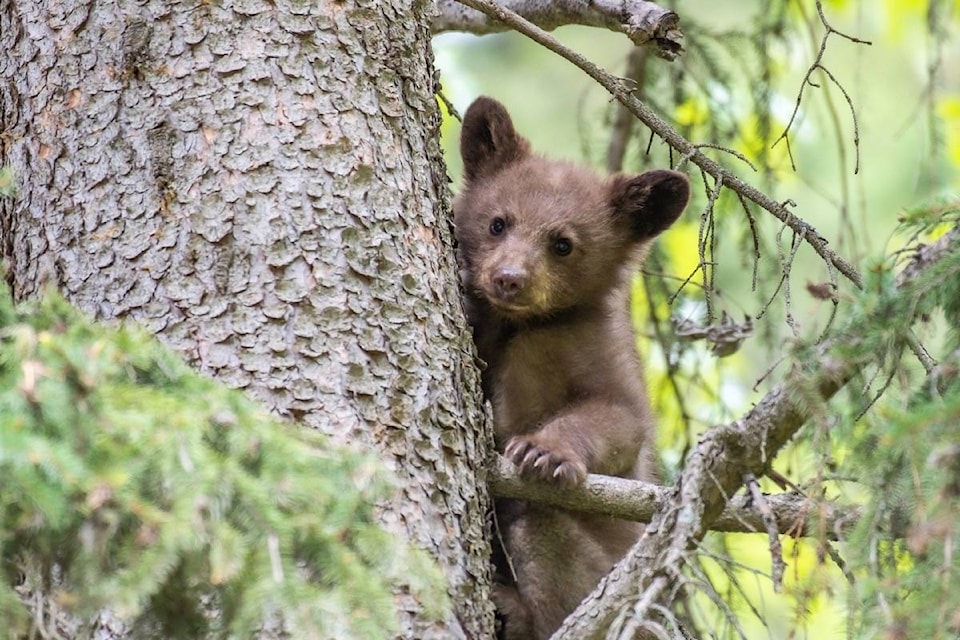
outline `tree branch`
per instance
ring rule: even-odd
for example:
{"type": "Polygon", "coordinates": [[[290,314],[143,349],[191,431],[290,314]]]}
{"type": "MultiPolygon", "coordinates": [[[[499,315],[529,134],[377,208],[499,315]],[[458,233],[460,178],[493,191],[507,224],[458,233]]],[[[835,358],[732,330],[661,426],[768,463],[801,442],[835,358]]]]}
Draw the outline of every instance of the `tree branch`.
{"type": "MultiPolygon", "coordinates": [[[[510,462],[498,455],[496,467],[491,470],[487,481],[494,496],[532,501],[569,510],[606,515],[639,522],[650,522],[653,515],[664,508],[670,498],[671,488],[635,480],[590,474],[582,485],[574,488],[562,488],[550,483],[522,478],[510,462]]],[[[836,539],[853,525],[860,516],[860,510],[853,508],[839,508],[828,502],[816,502],[798,492],[763,496],[778,533],[795,537],[826,534],[831,539],[836,539]]],[[[710,526],[711,530],[726,532],[767,532],[763,514],[749,495],[738,495],[729,501],[724,510],[710,526]]]]}
{"type": "Polygon", "coordinates": [[[828,247],[828,242],[810,224],[793,214],[785,203],[778,203],[757,188],[747,183],[704,154],[700,146],[690,142],[642,102],[634,96],[629,83],[608,73],[581,55],[560,44],[557,40],[534,24],[492,0],[458,0],[463,4],[478,10],[495,19],[503,22],[571,62],[593,78],[648,127],[682,155],[682,160],[688,160],[713,177],[720,184],[727,187],[766,210],[794,231],[826,261],[830,269],[836,269],[858,287],[862,287],[862,278],[856,269],[828,247]]]}
{"type": "MultiPolygon", "coordinates": [[[[689,551],[716,521],[747,473],[762,474],[778,452],[799,429],[816,406],[800,391],[813,392],[824,401],[828,400],[877,354],[867,354],[844,360],[830,354],[834,349],[844,346],[839,337],[819,346],[813,361],[819,365],[808,373],[792,372],[788,381],[772,390],[745,416],[731,424],[715,427],[706,432],[687,460],[681,477],[669,491],[669,498],[656,512],[641,539],[554,635],[553,640],[579,640],[606,637],[618,637],[618,628],[649,618],[654,607],[669,599],[671,585],[679,584],[689,551]]],[[[902,300],[914,300],[929,289],[926,272],[943,264],[953,271],[960,269],[955,256],[960,235],[960,227],[955,227],[937,243],[919,249],[897,279],[897,288],[902,300]]],[[[890,305],[882,305],[855,324],[860,327],[885,322],[891,310],[890,305]]],[[[844,337],[851,342],[858,340],[861,333],[853,329],[844,337]]]]}
{"type": "MultiPolygon", "coordinates": [[[[670,60],[674,60],[682,49],[680,42],[683,34],[679,31],[677,14],[652,2],[640,0],[505,0],[501,4],[505,8],[548,31],[567,24],[577,24],[603,28],[624,33],[636,46],[651,44],[660,57],[670,60]]],[[[449,31],[465,31],[477,34],[484,34],[508,30],[510,26],[502,21],[490,18],[486,13],[466,7],[456,0],[437,0],[431,26],[433,33],[449,31]]]]}

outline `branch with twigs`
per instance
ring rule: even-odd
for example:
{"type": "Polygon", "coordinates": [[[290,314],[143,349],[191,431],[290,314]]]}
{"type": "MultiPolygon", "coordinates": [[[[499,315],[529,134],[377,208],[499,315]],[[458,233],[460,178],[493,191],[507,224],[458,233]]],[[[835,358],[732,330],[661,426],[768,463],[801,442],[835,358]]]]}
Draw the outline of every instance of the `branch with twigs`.
{"type": "MultiPolygon", "coordinates": [[[[670,60],[674,59],[682,49],[681,44],[682,35],[678,28],[678,15],[671,10],[645,0],[593,0],[589,2],[582,0],[503,0],[502,7],[549,31],[566,24],[577,24],[603,28],[623,33],[637,46],[648,45],[660,57],[670,60]]],[[[510,25],[495,19],[491,19],[488,13],[464,6],[455,0],[436,0],[431,25],[433,33],[449,31],[463,31],[479,34],[498,32],[508,30],[510,25]]]]}
{"type": "Polygon", "coordinates": [[[518,14],[491,0],[457,0],[462,3],[506,24],[574,64],[595,80],[635,116],[681,155],[681,163],[688,161],[699,167],[704,174],[713,177],[714,183],[730,189],[772,214],[801,238],[818,253],[826,263],[833,279],[837,270],[858,287],[862,287],[862,278],[858,271],[830,248],[827,240],[818,233],[814,227],[794,214],[788,207],[788,203],[777,202],[706,155],[700,146],[691,143],[635,96],[630,83],[605,71],[583,56],[559,43],[555,38],[518,14]]]}
{"type": "MultiPolygon", "coordinates": [[[[564,488],[551,483],[522,478],[511,463],[499,456],[496,465],[490,471],[488,483],[494,495],[503,498],[526,500],[574,511],[600,514],[640,522],[648,522],[668,501],[671,492],[668,487],[635,480],[590,474],[582,485],[572,488],[564,488]]],[[[746,494],[733,497],[711,526],[711,530],[725,532],[782,534],[796,538],[824,534],[830,539],[839,539],[861,515],[858,508],[842,508],[828,501],[816,501],[798,491],[772,495],[746,494]]]]}
{"type": "MultiPolygon", "coordinates": [[[[689,553],[730,504],[730,497],[745,483],[746,474],[762,475],[782,447],[793,437],[818,405],[809,401],[811,393],[825,403],[864,367],[879,356],[875,352],[840,358],[833,354],[848,342],[857,342],[860,333],[856,328],[887,320],[891,307],[887,304],[852,322],[849,331],[819,345],[813,358],[807,359],[816,365],[806,373],[794,370],[787,381],[769,392],[748,414],[731,424],[715,427],[706,432],[687,460],[682,475],[670,490],[666,501],[653,516],[643,537],[554,635],[553,640],[579,640],[604,637],[633,637],[620,635],[626,628],[654,624],[650,619],[672,598],[674,585],[683,582],[683,569],[689,565],[689,553]]],[[[896,300],[914,310],[918,299],[934,290],[937,284],[960,270],[960,227],[956,227],[934,245],[920,247],[897,279],[896,300]]]]}

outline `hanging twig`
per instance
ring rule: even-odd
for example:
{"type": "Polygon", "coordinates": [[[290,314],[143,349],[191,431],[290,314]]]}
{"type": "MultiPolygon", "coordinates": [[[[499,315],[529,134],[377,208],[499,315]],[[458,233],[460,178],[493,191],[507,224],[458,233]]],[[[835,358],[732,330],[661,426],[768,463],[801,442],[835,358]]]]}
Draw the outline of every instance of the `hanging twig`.
{"type": "Polygon", "coordinates": [[[811,79],[812,74],[818,69],[824,72],[843,94],[850,108],[854,130],[854,144],[856,155],[855,175],[859,170],[859,128],[853,103],[849,95],[836,78],[823,66],[822,62],[829,37],[834,34],[858,44],[871,45],[872,43],[844,33],[832,27],[827,20],[823,12],[821,1],[817,0],[816,5],[821,22],[825,28],[825,32],[821,40],[817,56],[806,72],[796,98],[794,109],[788,122],[780,136],[774,141],[771,147],[776,146],[781,140],[785,141],[792,168],[796,170],[794,159],[790,147],[788,134],[799,112],[805,87],[808,85],[818,87],[811,79]]]}

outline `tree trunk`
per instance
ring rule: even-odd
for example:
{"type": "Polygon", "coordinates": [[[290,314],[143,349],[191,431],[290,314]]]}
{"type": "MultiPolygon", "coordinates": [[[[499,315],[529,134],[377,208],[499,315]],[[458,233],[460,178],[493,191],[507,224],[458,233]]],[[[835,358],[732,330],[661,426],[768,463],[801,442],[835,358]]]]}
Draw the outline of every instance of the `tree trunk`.
{"type": "Polygon", "coordinates": [[[485,460],[487,441],[473,351],[458,302],[445,171],[438,144],[439,122],[424,1],[190,0],[0,0],[0,145],[17,178],[18,197],[0,200],[0,247],[16,297],[28,296],[52,282],[80,307],[102,319],[131,318],[155,332],[195,367],[260,399],[277,412],[339,437],[374,447],[402,478],[402,499],[384,507],[383,519],[437,556],[446,573],[456,613],[443,627],[425,625],[411,596],[396,595],[407,638],[489,637],[492,629],[484,522],[488,498],[479,470],[485,460]]]}

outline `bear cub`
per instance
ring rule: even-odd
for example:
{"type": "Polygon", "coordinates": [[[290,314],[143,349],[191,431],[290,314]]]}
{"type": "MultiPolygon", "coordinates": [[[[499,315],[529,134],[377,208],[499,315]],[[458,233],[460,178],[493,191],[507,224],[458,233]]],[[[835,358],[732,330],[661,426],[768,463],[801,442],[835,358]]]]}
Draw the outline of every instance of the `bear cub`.
{"type": "MultiPolygon", "coordinates": [[[[481,359],[487,364],[482,376],[484,391],[493,408],[496,446],[523,474],[565,486],[576,486],[590,473],[651,480],[654,420],[648,405],[629,312],[627,287],[651,240],[677,220],[689,198],[689,182],[683,174],[665,170],[601,178],[585,168],[533,154],[527,141],[518,135],[503,104],[481,96],[466,111],[460,139],[466,182],[454,205],[458,258],[465,295],[465,307],[481,359]]],[[[613,518],[581,514],[518,501],[498,499],[495,504],[499,534],[493,559],[499,576],[494,595],[505,640],[547,639],[641,535],[642,525],[613,518]]]]}

